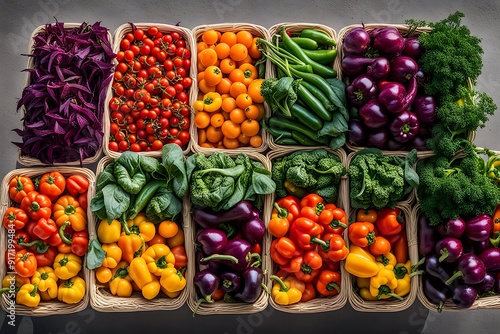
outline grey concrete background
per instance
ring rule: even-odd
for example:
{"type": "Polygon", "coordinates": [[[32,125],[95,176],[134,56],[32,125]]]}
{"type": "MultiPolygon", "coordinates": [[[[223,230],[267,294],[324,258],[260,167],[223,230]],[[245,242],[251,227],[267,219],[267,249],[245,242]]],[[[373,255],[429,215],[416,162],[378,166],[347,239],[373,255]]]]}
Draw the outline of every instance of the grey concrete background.
{"type": "MultiPolygon", "coordinates": [[[[20,166],[16,161],[18,149],[10,142],[20,140],[12,130],[20,126],[21,114],[15,110],[25,84],[25,74],[21,72],[26,66],[27,58],[20,55],[27,52],[29,39],[33,30],[40,25],[57,20],[63,22],[85,22],[93,23],[97,21],[112,31],[125,22],[178,23],[189,29],[201,24],[246,22],[268,27],[281,22],[313,22],[329,26],[338,32],[344,26],[359,23],[402,23],[409,18],[437,21],[458,10],[465,14],[464,23],[468,25],[474,34],[482,39],[484,65],[478,88],[494,97],[496,103],[500,106],[500,69],[497,62],[500,57],[500,30],[498,26],[500,7],[498,0],[475,1],[462,0],[458,1],[421,0],[417,1],[392,0],[384,1],[295,1],[291,0],[275,1],[212,0],[206,1],[172,1],[126,0],[118,1],[24,0],[14,1],[0,0],[0,116],[0,131],[3,139],[0,148],[0,177],[20,166]]],[[[7,325],[4,312],[0,311],[0,333],[107,333],[112,332],[133,333],[142,331],[153,332],[222,333],[263,333],[282,332],[291,334],[308,332],[393,333],[467,333],[471,332],[490,333],[497,332],[499,310],[467,311],[439,314],[429,311],[417,300],[408,310],[394,313],[361,313],[354,310],[348,304],[339,311],[316,314],[286,314],[268,307],[265,311],[252,315],[214,315],[193,317],[187,305],[175,311],[127,313],[99,313],[89,308],[77,314],[62,316],[55,315],[41,318],[17,317],[15,329],[7,325]]],[[[476,142],[479,146],[500,150],[500,114],[492,117],[485,128],[478,131],[476,142]]]]}

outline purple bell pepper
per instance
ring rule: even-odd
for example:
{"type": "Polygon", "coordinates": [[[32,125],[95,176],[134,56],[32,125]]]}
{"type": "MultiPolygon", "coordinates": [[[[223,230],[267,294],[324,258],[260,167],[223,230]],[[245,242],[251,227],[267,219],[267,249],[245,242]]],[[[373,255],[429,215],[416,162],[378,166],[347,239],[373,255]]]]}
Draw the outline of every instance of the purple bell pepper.
{"type": "Polygon", "coordinates": [[[400,83],[388,81],[383,81],[378,84],[378,88],[379,92],[378,99],[381,103],[389,112],[396,113],[407,110],[411,105],[417,93],[417,81],[415,75],[410,80],[408,87],[408,90],[406,90],[404,85],[400,83]]]}
{"type": "Polygon", "coordinates": [[[492,230],[493,230],[494,224],[491,216],[487,214],[480,214],[470,219],[466,220],[465,235],[468,238],[474,241],[483,241],[488,239],[492,230]]]}
{"type": "Polygon", "coordinates": [[[363,105],[359,110],[359,116],[362,120],[365,126],[373,129],[380,128],[386,125],[390,121],[383,107],[378,101],[377,99],[372,99],[363,105]]]}
{"type": "Polygon", "coordinates": [[[452,284],[458,277],[466,284],[476,284],[481,283],[486,275],[486,267],[482,260],[479,257],[472,253],[468,253],[461,256],[458,262],[457,267],[454,273],[445,283],[448,285],[452,284]]]}
{"type": "Polygon", "coordinates": [[[363,74],[356,77],[346,88],[346,93],[348,101],[355,107],[360,107],[370,100],[375,98],[377,93],[377,87],[372,78],[365,74],[363,74]]]}
{"type": "Polygon", "coordinates": [[[409,141],[413,139],[418,134],[420,125],[417,118],[415,114],[407,110],[406,110],[397,114],[393,121],[391,123],[389,127],[390,130],[394,139],[400,142],[404,143],[409,141]]]}
{"type": "Polygon", "coordinates": [[[463,252],[463,248],[460,240],[456,238],[450,237],[444,237],[437,242],[435,249],[436,253],[440,254],[439,262],[443,262],[443,261],[451,263],[456,261],[462,256],[463,252]]]}

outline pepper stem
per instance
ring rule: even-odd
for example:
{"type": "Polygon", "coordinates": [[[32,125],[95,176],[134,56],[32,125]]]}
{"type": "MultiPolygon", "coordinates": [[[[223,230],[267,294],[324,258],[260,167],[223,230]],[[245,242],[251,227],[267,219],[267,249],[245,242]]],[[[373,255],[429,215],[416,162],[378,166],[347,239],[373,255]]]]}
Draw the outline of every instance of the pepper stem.
{"type": "Polygon", "coordinates": [[[456,272],[447,280],[445,282],[446,285],[450,285],[454,280],[460,277],[464,277],[464,275],[462,271],[458,271],[456,272]]]}
{"type": "Polygon", "coordinates": [[[440,252],[441,256],[439,258],[439,262],[441,262],[445,260],[447,257],[448,259],[449,254],[448,250],[444,248],[445,249],[440,249],[440,252]]]}
{"type": "Polygon", "coordinates": [[[202,262],[204,262],[214,260],[224,260],[229,261],[234,263],[238,263],[238,259],[235,257],[230,255],[218,254],[213,254],[209,256],[201,259],[199,260],[202,262]]]}
{"type": "Polygon", "coordinates": [[[286,208],[282,207],[279,206],[277,202],[274,203],[274,208],[276,209],[278,213],[278,217],[281,218],[287,218],[289,213],[289,212],[286,208]]]}
{"type": "Polygon", "coordinates": [[[64,233],[65,229],[70,223],[71,222],[67,221],[63,223],[59,229],[59,234],[61,238],[64,243],[70,245],[72,244],[72,240],[71,236],[69,237],[64,233]]]}
{"type": "Polygon", "coordinates": [[[285,292],[287,292],[289,289],[285,284],[283,280],[277,276],[276,275],[272,275],[271,274],[270,279],[274,280],[278,283],[280,284],[280,291],[285,292]]]}

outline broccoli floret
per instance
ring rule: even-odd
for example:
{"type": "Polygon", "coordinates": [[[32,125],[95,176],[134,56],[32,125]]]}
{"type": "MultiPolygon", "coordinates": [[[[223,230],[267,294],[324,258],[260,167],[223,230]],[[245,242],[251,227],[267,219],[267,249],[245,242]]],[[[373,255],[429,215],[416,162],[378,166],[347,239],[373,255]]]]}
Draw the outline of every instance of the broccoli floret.
{"type": "Polygon", "coordinates": [[[212,164],[215,168],[230,168],[236,166],[236,164],[234,160],[228,155],[221,152],[216,151],[209,156],[208,159],[212,164]]]}
{"type": "Polygon", "coordinates": [[[284,184],[286,179],[286,171],[285,169],[286,159],[282,158],[277,158],[273,163],[271,171],[271,176],[272,180],[276,183],[276,196],[279,198],[284,197],[287,195],[287,191],[284,184]]]}
{"type": "Polygon", "coordinates": [[[309,173],[306,167],[300,166],[293,166],[286,171],[286,179],[293,184],[298,187],[305,188],[316,187],[317,181],[313,175],[309,173]]]}
{"type": "Polygon", "coordinates": [[[332,203],[336,201],[338,197],[338,187],[333,185],[331,185],[326,187],[320,188],[317,189],[316,193],[325,199],[326,202],[332,203]]]}

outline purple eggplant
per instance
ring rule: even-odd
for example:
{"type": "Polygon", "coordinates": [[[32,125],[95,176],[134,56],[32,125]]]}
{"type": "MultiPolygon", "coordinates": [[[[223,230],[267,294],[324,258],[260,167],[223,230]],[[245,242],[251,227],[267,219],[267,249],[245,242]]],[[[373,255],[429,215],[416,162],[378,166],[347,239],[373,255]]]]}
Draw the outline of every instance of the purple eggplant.
{"type": "Polygon", "coordinates": [[[386,125],[390,121],[383,106],[379,103],[377,99],[372,99],[363,105],[359,110],[359,116],[363,122],[365,126],[369,128],[374,129],[380,128],[386,125]]]}
{"type": "Polygon", "coordinates": [[[416,79],[417,78],[413,77],[410,79],[410,83],[407,91],[403,85],[396,82],[386,81],[380,82],[378,86],[379,92],[378,99],[381,103],[389,112],[396,113],[407,110],[411,105],[417,93],[417,84],[416,79]]]}
{"type": "Polygon", "coordinates": [[[372,44],[375,49],[379,51],[383,54],[390,55],[396,55],[402,52],[405,46],[405,41],[403,37],[400,32],[396,29],[392,27],[385,27],[378,30],[372,34],[372,44]]]}
{"type": "Polygon", "coordinates": [[[246,267],[241,274],[241,276],[243,283],[241,290],[234,295],[235,299],[248,303],[254,303],[258,299],[261,294],[263,287],[263,272],[260,268],[256,267],[246,267]]]}
{"type": "Polygon", "coordinates": [[[459,217],[455,219],[451,219],[447,221],[443,224],[438,225],[438,231],[441,236],[445,237],[449,237],[460,238],[463,234],[465,231],[465,221],[461,218],[459,217]]]}
{"type": "Polygon", "coordinates": [[[436,227],[430,225],[428,218],[424,215],[420,213],[418,220],[418,251],[421,256],[427,256],[435,251],[435,246],[438,240],[439,236],[438,232],[436,227]]]}
{"type": "Polygon", "coordinates": [[[240,274],[233,271],[225,271],[220,274],[220,276],[221,284],[220,282],[221,290],[225,293],[234,293],[240,290],[241,285],[242,287],[242,282],[240,274]]]}
{"type": "Polygon", "coordinates": [[[201,249],[206,256],[222,252],[227,243],[227,238],[226,234],[222,231],[217,229],[211,228],[201,229],[197,234],[196,239],[197,244],[200,245],[201,249]]]}
{"type": "Polygon", "coordinates": [[[389,76],[390,80],[406,85],[415,75],[419,69],[417,62],[413,59],[409,57],[405,56],[398,56],[391,62],[390,67],[390,74],[389,76]]]}
{"type": "Polygon", "coordinates": [[[206,269],[196,272],[193,279],[193,283],[197,291],[201,297],[198,302],[198,306],[200,302],[210,302],[208,303],[214,302],[211,296],[219,287],[220,279],[216,273],[209,269],[206,269]]]}
{"type": "Polygon", "coordinates": [[[264,222],[259,218],[251,218],[241,224],[240,231],[243,238],[252,244],[261,243],[264,237],[266,231],[266,227],[264,222]]]}
{"type": "Polygon", "coordinates": [[[436,104],[435,99],[431,96],[421,95],[417,95],[414,100],[411,107],[412,112],[414,112],[418,119],[421,124],[431,126],[435,124],[436,120],[436,104]]]}
{"type": "Polygon", "coordinates": [[[430,302],[437,305],[437,311],[438,313],[442,312],[443,307],[445,302],[452,296],[452,290],[447,286],[440,280],[435,277],[427,275],[422,275],[422,288],[424,294],[430,302]]]}
{"type": "Polygon", "coordinates": [[[258,209],[254,207],[251,211],[251,215],[250,219],[255,218],[259,218],[260,220],[261,216],[261,211],[258,209]]]}
{"type": "Polygon", "coordinates": [[[487,249],[480,253],[479,254],[479,259],[483,262],[485,266],[487,271],[499,271],[500,269],[500,248],[494,247],[492,247],[487,249]]]}
{"type": "Polygon", "coordinates": [[[342,73],[346,76],[354,77],[366,72],[368,66],[374,62],[375,59],[356,55],[352,54],[344,57],[341,64],[342,69],[342,73]]]}
{"type": "Polygon", "coordinates": [[[436,253],[440,254],[439,263],[444,261],[449,263],[453,263],[461,257],[463,253],[463,249],[461,241],[459,239],[451,237],[444,237],[437,242],[435,249],[436,253]]]}
{"type": "Polygon", "coordinates": [[[389,131],[390,129],[392,135],[395,140],[400,142],[405,143],[413,139],[418,133],[420,125],[418,120],[415,114],[410,111],[406,110],[397,114],[389,126],[389,131]]]}
{"type": "Polygon", "coordinates": [[[453,293],[451,298],[454,304],[459,308],[470,308],[478,296],[475,288],[469,285],[458,285],[453,289],[453,293]]]}
{"type": "Polygon", "coordinates": [[[366,73],[375,80],[383,80],[387,79],[390,73],[390,63],[388,59],[384,57],[378,57],[374,59],[373,59],[372,63],[366,68],[366,73]]]}
{"type": "Polygon", "coordinates": [[[377,93],[377,87],[374,82],[372,78],[365,74],[363,74],[356,77],[346,88],[346,93],[348,101],[355,107],[360,107],[370,100],[375,98],[377,93]]]}
{"type": "Polygon", "coordinates": [[[345,55],[364,55],[368,49],[371,43],[371,39],[369,33],[362,27],[356,27],[347,33],[344,38],[342,44],[342,50],[345,55]]]}
{"type": "Polygon", "coordinates": [[[428,150],[427,146],[426,145],[427,141],[428,140],[421,137],[417,134],[410,142],[409,140],[408,147],[411,149],[415,149],[418,151],[424,151],[428,150]]]}
{"type": "Polygon", "coordinates": [[[385,147],[388,150],[394,151],[405,150],[406,148],[406,143],[402,143],[398,141],[397,141],[389,136],[389,137],[387,140],[385,147]]]}
{"type": "Polygon", "coordinates": [[[243,270],[251,264],[254,258],[258,258],[257,262],[260,262],[260,255],[251,253],[251,245],[248,241],[241,239],[230,239],[226,244],[222,253],[212,254],[208,256],[201,259],[200,262],[205,263],[212,261],[220,262],[229,266],[233,269],[239,271],[243,270]]]}
{"type": "Polygon", "coordinates": [[[350,119],[348,124],[347,139],[348,143],[352,145],[359,146],[364,146],[366,141],[367,133],[367,132],[364,125],[362,121],[358,119],[350,119]]]}
{"type": "Polygon", "coordinates": [[[487,272],[483,281],[475,285],[474,286],[480,296],[486,293],[493,292],[495,285],[495,275],[491,273],[487,272]]]}
{"type": "Polygon", "coordinates": [[[488,239],[493,228],[493,221],[491,216],[487,214],[481,214],[466,220],[465,235],[468,238],[474,241],[482,241],[488,239]]]}
{"type": "Polygon", "coordinates": [[[388,141],[389,137],[389,133],[387,129],[384,127],[378,129],[374,129],[367,134],[367,147],[373,147],[382,149],[387,146],[386,145],[388,141]]]}
{"type": "Polygon", "coordinates": [[[468,284],[477,284],[481,282],[484,278],[486,274],[486,266],[479,257],[472,253],[468,253],[461,256],[458,260],[457,266],[455,271],[451,277],[445,282],[449,286],[452,282],[459,278],[463,283],[468,284]]]}
{"type": "Polygon", "coordinates": [[[243,200],[241,201],[231,208],[227,210],[217,211],[213,211],[212,209],[208,208],[195,207],[192,214],[194,221],[202,227],[205,228],[216,228],[220,224],[228,222],[239,221],[250,219],[251,217],[253,207],[250,201],[243,200]]]}
{"type": "Polygon", "coordinates": [[[451,268],[449,263],[443,263],[439,262],[439,254],[433,253],[425,257],[425,261],[424,268],[425,273],[435,277],[442,281],[444,284],[451,276],[451,268]]]}
{"type": "Polygon", "coordinates": [[[418,39],[418,37],[409,37],[405,39],[405,44],[404,48],[402,52],[403,55],[410,57],[415,60],[419,60],[422,54],[422,48],[420,43],[418,39]]]}

